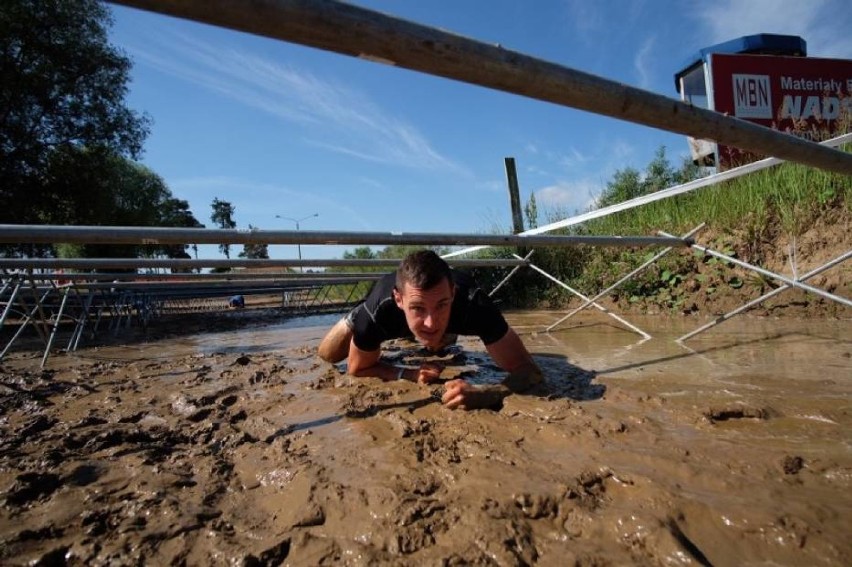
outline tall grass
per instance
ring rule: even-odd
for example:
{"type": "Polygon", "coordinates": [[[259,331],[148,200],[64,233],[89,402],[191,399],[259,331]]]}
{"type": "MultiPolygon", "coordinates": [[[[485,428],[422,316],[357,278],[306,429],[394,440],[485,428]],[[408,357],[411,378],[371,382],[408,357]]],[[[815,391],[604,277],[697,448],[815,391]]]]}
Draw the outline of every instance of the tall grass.
{"type": "Polygon", "coordinates": [[[644,234],[662,229],[680,232],[702,222],[717,228],[740,226],[747,224],[762,226],[778,216],[783,230],[795,235],[801,233],[815,214],[829,207],[842,206],[848,209],[852,204],[852,177],[827,172],[795,164],[783,164],[777,167],[764,170],[716,185],[591,221],[585,224],[585,231],[591,234],[644,234]]]}

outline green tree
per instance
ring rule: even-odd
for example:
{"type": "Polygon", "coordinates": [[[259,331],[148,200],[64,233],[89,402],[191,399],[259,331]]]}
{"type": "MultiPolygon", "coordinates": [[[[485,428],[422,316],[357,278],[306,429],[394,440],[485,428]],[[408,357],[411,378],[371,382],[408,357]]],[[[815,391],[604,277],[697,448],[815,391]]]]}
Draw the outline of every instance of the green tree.
{"type": "MultiPolygon", "coordinates": [[[[112,22],[109,10],[97,0],[4,0],[0,5],[0,180],[0,222],[33,223],[47,222],[55,214],[56,196],[48,186],[56,181],[47,170],[61,167],[65,172],[95,167],[91,177],[109,156],[139,157],[148,131],[149,119],[130,110],[125,104],[131,64],[128,58],[108,43],[108,29],[112,22]]],[[[70,203],[71,197],[64,199],[62,215],[80,209],[95,210],[99,205],[94,197],[86,196],[83,203],[70,203]]],[[[83,191],[78,188],[72,196],[78,199],[83,191]]],[[[82,219],[71,218],[69,222],[79,223],[82,219]]],[[[101,221],[112,218],[108,213],[101,221]]],[[[77,178],[87,176],[77,172],[77,178]]]]}
{"type": "MultiPolygon", "coordinates": [[[[166,227],[193,228],[204,228],[204,225],[197,220],[189,209],[189,203],[185,200],[178,199],[173,197],[167,197],[159,206],[160,219],[158,225],[166,227]]],[[[192,247],[197,259],[197,245],[174,244],[172,245],[164,245],[159,249],[163,255],[169,258],[191,258],[186,249],[192,247]]]]}
{"type": "MultiPolygon", "coordinates": [[[[146,167],[130,160],[110,153],[70,147],[55,151],[43,177],[43,201],[47,208],[42,213],[40,221],[53,224],[111,225],[128,226],[201,226],[188,209],[188,203],[173,198],[163,179],[146,167]]],[[[185,246],[95,245],[91,244],[79,248],[79,254],[85,257],[103,256],[126,257],[165,255],[171,257],[186,257],[185,246]]]]}
{"type": "Polygon", "coordinates": [[[597,204],[601,208],[613,205],[639,196],[643,194],[643,186],[641,176],[639,171],[630,167],[614,172],[613,180],[607,182],[607,186],[602,192],[597,204]]]}
{"type": "Polygon", "coordinates": [[[616,171],[612,180],[608,182],[598,201],[598,207],[609,206],[641,196],[649,194],[697,179],[702,176],[702,169],[694,164],[688,159],[684,159],[679,169],[673,168],[666,155],[665,146],[660,146],[643,174],[633,168],[629,167],[616,171]]]}
{"type": "MultiPolygon", "coordinates": [[[[236,208],[229,202],[214,198],[212,205],[213,212],[210,218],[220,229],[232,229],[236,227],[236,222],[232,219],[236,208]]],[[[219,244],[219,250],[224,254],[226,258],[230,258],[230,244],[219,244]]]]}
{"type": "Polygon", "coordinates": [[[534,193],[531,193],[528,201],[524,208],[524,211],[527,218],[527,225],[529,229],[533,229],[538,227],[538,212],[537,205],[534,193]]]}
{"type": "Polygon", "coordinates": [[[672,167],[666,156],[665,146],[660,146],[656,152],[654,157],[646,168],[645,176],[642,181],[642,194],[649,194],[676,185],[676,172],[672,167]]]}
{"type": "MultiPolygon", "coordinates": [[[[257,244],[245,244],[242,250],[237,257],[251,259],[269,259],[268,250],[268,244],[264,243],[257,244]]],[[[259,229],[249,224],[249,231],[255,231],[259,229]]]]}
{"type": "Polygon", "coordinates": [[[376,255],[369,246],[361,246],[356,248],[352,251],[345,251],[343,255],[343,259],[373,259],[377,257],[376,255]]]}

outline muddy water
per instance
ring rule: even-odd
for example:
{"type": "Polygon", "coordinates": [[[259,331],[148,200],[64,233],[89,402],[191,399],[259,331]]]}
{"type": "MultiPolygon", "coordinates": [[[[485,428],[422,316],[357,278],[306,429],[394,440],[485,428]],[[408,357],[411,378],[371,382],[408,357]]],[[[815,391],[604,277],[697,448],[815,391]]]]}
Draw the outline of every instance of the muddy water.
{"type": "MultiPolygon", "coordinates": [[[[282,564],[571,565],[635,564],[658,565],[852,565],[849,528],[852,523],[852,328],[849,321],[800,321],[735,319],[680,346],[672,340],[698,325],[694,320],[630,319],[655,337],[647,341],[599,316],[573,320],[551,333],[541,332],[558,314],[515,313],[509,317],[546,373],[547,391],[508,398],[500,411],[451,412],[439,406],[440,387],[353,379],[313,356],[317,343],[333,317],[292,320],[280,325],[88,350],[52,357],[42,372],[39,353],[18,353],[3,362],[0,388],[0,564],[282,564]]],[[[447,366],[444,375],[491,383],[502,376],[476,341],[465,340],[439,357],[447,366]]],[[[393,361],[416,364],[423,356],[414,345],[397,344],[387,354],[393,361]]]]}

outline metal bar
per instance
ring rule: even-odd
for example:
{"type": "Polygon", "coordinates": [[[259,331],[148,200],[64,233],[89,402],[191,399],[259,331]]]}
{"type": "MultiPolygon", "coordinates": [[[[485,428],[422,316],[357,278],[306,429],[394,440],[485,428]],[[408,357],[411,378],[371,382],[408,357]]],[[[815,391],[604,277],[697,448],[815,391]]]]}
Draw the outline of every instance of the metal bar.
{"type": "MultiPolygon", "coordinates": [[[[47,290],[42,298],[38,300],[38,289],[32,277],[32,270],[29,270],[29,288],[31,296],[35,303],[36,312],[39,314],[38,322],[41,324],[33,323],[33,324],[43,343],[46,343],[47,337],[46,327],[47,327],[46,318],[42,304],[44,300],[56,287],[52,286],[47,290]]],[[[22,297],[18,299],[21,301],[22,306],[24,305],[22,297]]],[[[27,308],[23,307],[22,311],[25,312],[27,308]]]]}
{"type": "Polygon", "coordinates": [[[4,309],[2,316],[0,316],[0,327],[1,329],[8,315],[11,311],[15,300],[20,289],[23,284],[23,282],[19,280],[14,287],[9,299],[4,309]]]}
{"type": "MultiPolygon", "coordinates": [[[[739,266],[756,272],[788,284],[789,286],[796,287],[823,297],[843,304],[852,307],[852,300],[844,298],[806,284],[801,283],[797,281],[784,276],[715,251],[697,244],[692,244],[692,248],[713,256],[730,262],[739,266]]],[[[660,234],[666,234],[665,232],[659,231],[660,234]]]]}
{"type": "MultiPolygon", "coordinates": [[[[487,296],[492,297],[504,284],[508,282],[513,275],[519,270],[521,266],[515,266],[505,278],[498,283],[495,287],[487,296]]],[[[523,259],[524,261],[528,261],[534,251],[529,251],[523,259]]]]}
{"type": "MultiPolygon", "coordinates": [[[[716,318],[712,321],[676,339],[676,342],[680,343],[743,312],[760,303],[792,287],[786,283],[781,286],[749,302],[738,308],[716,318]]],[[[846,253],[815,269],[803,275],[798,281],[805,281],[834,266],[852,257],[852,251],[847,251],[846,253]]]]}
{"type": "Polygon", "coordinates": [[[241,282],[237,281],[185,282],[140,281],[122,282],[77,282],[77,286],[81,289],[112,289],[171,290],[212,290],[217,289],[221,290],[234,289],[279,289],[283,287],[329,285],[379,279],[383,274],[376,274],[375,276],[364,278],[320,278],[295,281],[289,280],[249,280],[241,282]]]}
{"type": "MultiPolygon", "coordinates": [[[[11,347],[26,327],[33,320],[33,316],[39,311],[40,303],[42,301],[52,292],[54,288],[46,290],[40,299],[36,299],[37,302],[19,325],[18,329],[10,340],[0,354],[0,360],[2,360],[11,347]]],[[[27,313],[25,304],[21,301],[22,310],[21,313],[23,314],[27,313]]],[[[32,323],[37,329],[41,331],[41,328],[32,323]]]]}
{"type": "Polygon", "coordinates": [[[53,343],[58,332],[67,302],[70,287],[65,287],[62,291],[62,298],[58,312],[54,318],[52,326],[40,365],[43,368],[49,356],[53,343]]]}
{"type": "MultiPolygon", "coordinates": [[[[41,270],[66,268],[75,269],[85,269],[122,268],[127,269],[190,268],[266,268],[307,267],[398,267],[401,259],[305,259],[301,260],[289,259],[162,259],[140,258],[102,258],[86,259],[76,258],[72,259],[60,258],[0,258],[0,269],[28,268],[41,270]]],[[[523,265],[523,261],[508,259],[501,260],[493,259],[460,259],[447,262],[454,267],[497,267],[523,265]]],[[[0,232],[4,227],[21,225],[0,225],[0,232]]],[[[181,276],[189,274],[168,274],[172,276],[181,276]]],[[[318,274],[305,273],[305,277],[318,274]]],[[[293,277],[298,277],[296,273],[289,273],[293,277]]]]}
{"type": "MultiPolygon", "coordinates": [[[[564,321],[573,316],[621,285],[623,283],[642,271],[646,268],[654,263],[672,250],[674,248],[668,247],[655,255],[650,259],[623,277],[613,284],[585,302],[580,306],[569,313],[548,327],[546,331],[550,331],[564,321]]],[[[702,223],[684,235],[684,238],[690,238],[706,225],[702,223]]]]}
{"type": "Polygon", "coordinates": [[[326,50],[470,83],[690,136],[709,140],[766,155],[771,155],[848,175],[852,173],[852,156],[758,125],[678,101],[671,98],[529,56],[494,44],[485,43],[346,3],[329,0],[255,0],[248,5],[242,0],[218,0],[213,10],[208,0],[112,0],[117,3],[326,50]]]}
{"type": "Polygon", "coordinates": [[[83,301],[81,317],[78,323],[77,332],[73,342],[69,344],[69,350],[72,352],[78,350],[79,342],[85,330],[86,325],[89,321],[91,308],[95,295],[93,294],[88,294],[83,301]]]}
{"type": "Polygon", "coordinates": [[[510,207],[512,215],[513,229],[513,234],[518,234],[524,232],[523,221],[523,215],[521,207],[519,191],[519,186],[514,158],[507,156],[504,160],[507,180],[507,184],[510,200],[510,207]]]}
{"type": "MultiPolygon", "coordinates": [[[[678,245],[685,246],[691,243],[675,237],[643,236],[535,236],[472,234],[393,233],[213,229],[154,227],[38,225],[22,225],[2,224],[0,228],[0,243],[54,243],[142,244],[257,244],[382,245],[399,244],[422,245],[449,245],[484,244],[502,246],[574,246],[582,244],[597,246],[635,246],[678,245]]],[[[282,261],[276,261],[271,265],[282,266],[282,261]]]]}
{"type": "MultiPolygon", "coordinates": [[[[651,338],[651,336],[647,333],[623,319],[603,306],[596,303],[593,304],[596,308],[610,316],[640,335],[646,338],[651,338]]],[[[587,297],[578,291],[572,288],[560,280],[549,274],[540,268],[531,263],[529,267],[533,269],[560,286],[584,300],[588,299],[587,297]]]]}
{"type": "MultiPolygon", "coordinates": [[[[597,209],[533,229],[525,231],[523,235],[543,234],[561,228],[565,228],[643,205],[679,195],[707,186],[713,185],[779,164],[784,161],[776,158],[767,158],[756,162],[751,163],[695,180],[609,206],[597,209]]],[[[852,132],[820,143],[822,145],[834,147],[852,142],[852,132]]],[[[473,246],[441,256],[447,260],[487,248],[487,246],[473,246]]]]}
{"type": "Polygon", "coordinates": [[[308,279],[337,278],[348,278],[354,280],[377,277],[384,274],[377,272],[266,272],[257,273],[253,272],[247,273],[236,272],[228,273],[177,273],[173,274],[143,273],[62,272],[45,272],[38,275],[38,280],[47,280],[68,279],[77,284],[81,282],[94,282],[137,281],[174,281],[178,282],[195,281],[240,281],[261,279],[279,281],[292,281],[296,282],[308,279]]]}

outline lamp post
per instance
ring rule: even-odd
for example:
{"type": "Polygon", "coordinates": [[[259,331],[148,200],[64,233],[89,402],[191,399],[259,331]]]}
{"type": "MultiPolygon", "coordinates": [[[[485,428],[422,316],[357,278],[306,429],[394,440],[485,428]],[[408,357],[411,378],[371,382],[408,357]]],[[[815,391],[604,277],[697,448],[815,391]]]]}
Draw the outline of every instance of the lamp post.
{"type": "MultiPolygon", "coordinates": [[[[280,215],[275,215],[275,218],[291,221],[295,223],[296,231],[299,231],[301,222],[310,218],[318,217],[319,216],[318,212],[298,219],[284,216],[280,215]]],[[[301,260],[302,258],[301,251],[301,247],[300,243],[297,243],[298,259],[301,260]]],[[[304,271],[304,269],[300,267],[300,271],[304,271]]]]}

